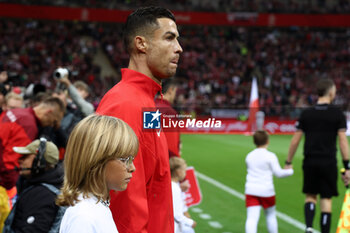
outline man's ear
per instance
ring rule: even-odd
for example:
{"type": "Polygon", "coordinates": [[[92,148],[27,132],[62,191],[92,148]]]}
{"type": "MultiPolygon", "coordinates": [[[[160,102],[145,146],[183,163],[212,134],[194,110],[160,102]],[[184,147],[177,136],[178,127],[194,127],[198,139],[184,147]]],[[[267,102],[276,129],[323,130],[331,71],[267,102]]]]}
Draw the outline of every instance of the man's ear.
{"type": "Polygon", "coordinates": [[[134,39],[135,46],[137,50],[143,53],[145,53],[146,50],[148,45],[146,41],[146,38],[142,36],[136,36],[134,39]]]}

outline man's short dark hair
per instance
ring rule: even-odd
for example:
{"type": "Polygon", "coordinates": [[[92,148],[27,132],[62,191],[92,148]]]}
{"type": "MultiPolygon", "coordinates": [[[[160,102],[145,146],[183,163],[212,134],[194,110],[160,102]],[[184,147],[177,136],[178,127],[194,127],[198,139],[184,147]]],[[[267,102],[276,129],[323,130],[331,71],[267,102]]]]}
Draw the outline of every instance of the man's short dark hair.
{"type": "Polygon", "coordinates": [[[59,98],[54,97],[50,97],[45,99],[40,103],[50,106],[56,106],[59,110],[59,111],[64,113],[65,111],[65,107],[63,103],[59,98]]]}
{"type": "Polygon", "coordinates": [[[177,80],[176,80],[173,78],[169,78],[167,79],[163,79],[162,82],[162,93],[164,94],[168,91],[170,87],[174,87],[178,86],[178,84],[177,80]]]}
{"type": "Polygon", "coordinates": [[[269,137],[268,133],[264,130],[259,130],[257,131],[253,134],[253,137],[254,143],[257,147],[265,145],[268,143],[269,137]]]}
{"type": "Polygon", "coordinates": [[[153,31],[159,27],[157,20],[159,18],[169,18],[175,22],[175,17],[168,9],[161,7],[149,6],[151,7],[143,7],[136,10],[128,16],[127,20],[124,26],[124,32],[123,37],[126,50],[131,53],[132,46],[132,42],[135,36],[140,35],[146,36],[153,31]]]}
{"type": "Polygon", "coordinates": [[[317,93],[319,97],[325,96],[329,91],[335,84],[334,83],[331,79],[322,79],[317,82],[316,87],[317,93]]]}
{"type": "Polygon", "coordinates": [[[35,95],[31,97],[31,106],[33,106],[33,107],[41,103],[43,100],[51,97],[51,95],[46,92],[40,92],[35,95]]]}

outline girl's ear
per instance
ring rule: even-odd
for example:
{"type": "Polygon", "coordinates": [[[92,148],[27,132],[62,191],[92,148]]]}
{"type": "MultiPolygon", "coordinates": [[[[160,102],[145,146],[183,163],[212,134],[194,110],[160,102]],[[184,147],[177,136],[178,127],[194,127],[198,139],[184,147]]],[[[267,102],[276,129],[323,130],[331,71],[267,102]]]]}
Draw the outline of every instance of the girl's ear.
{"type": "Polygon", "coordinates": [[[174,173],[173,173],[176,178],[178,175],[178,169],[179,168],[175,169],[174,173]]]}

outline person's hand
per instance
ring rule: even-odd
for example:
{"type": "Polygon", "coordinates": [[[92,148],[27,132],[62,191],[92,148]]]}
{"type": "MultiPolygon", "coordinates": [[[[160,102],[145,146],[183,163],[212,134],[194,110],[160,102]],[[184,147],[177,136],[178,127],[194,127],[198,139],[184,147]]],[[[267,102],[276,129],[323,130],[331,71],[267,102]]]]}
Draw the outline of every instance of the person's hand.
{"type": "Polygon", "coordinates": [[[186,178],[186,180],[180,183],[180,187],[182,192],[187,192],[190,187],[190,184],[188,180],[186,178]]]}
{"type": "Polygon", "coordinates": [[[184,215],[188,218],[192,218],[191,217],[188,211],[187,211],[185,213],[184,211],[184,215]]]}
{"type": "Polygon", "coordinates": [[[344,174],[343,172],[341,177],[343,181],[345,186],[348,186],[350,182],[350,170],[345,170],[344,174]]]}
{"type": "Polygon", "coordinates": [[[195,228],[197,224],[195,220],[192,225],[192,228],[195,228]]]}
{"type": "Polygon", "coordinates": [[[70,80],[68,79],[68,75],[66,75],[63,77],[55,80],[59,81],[58,82],[63,84],[68,88],[71,84],[70,80]]]}
{"type": "Polygon", "coordinates": [[[286,165],[285,164],[284,169],[292,169],[293,168],[292,164],[288,165],[286,165]]]}

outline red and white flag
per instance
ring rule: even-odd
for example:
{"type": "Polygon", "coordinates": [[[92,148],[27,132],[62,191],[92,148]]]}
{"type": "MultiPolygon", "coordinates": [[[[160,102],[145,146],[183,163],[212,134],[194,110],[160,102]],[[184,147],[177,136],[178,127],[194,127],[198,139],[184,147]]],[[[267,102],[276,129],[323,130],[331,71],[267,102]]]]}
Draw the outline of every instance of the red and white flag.
{"type": "Polygon", "coordinates": [[[193,167],[188,167],[186,173],[186,178],[189,182],[190,186],[189,190],[184,194],[186,194],[186,198],[185,201],[187,206],[189,207],[200,204],[201,200],[202,200],[202,196],[201,192],[197,178],[195,174],[195,171],[193,167]]]}
{"type": "Polygon", "coordinates": [[[253,133],[255,130],[256,132],[256,114],[259,110],[259,105],[258,90],[258,86],[256,77],[253,77],[251,90],[249,108],[248,129],[250,131],[247,133],[253,133]]]}

